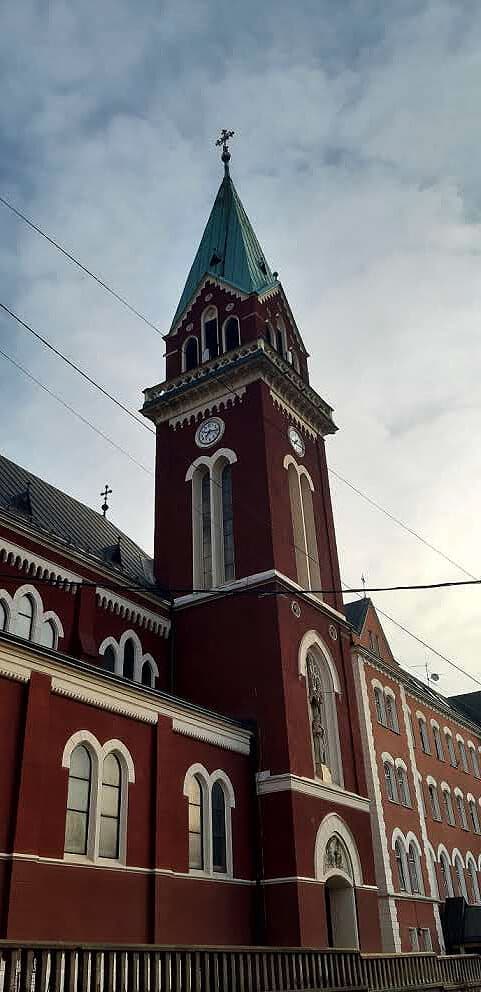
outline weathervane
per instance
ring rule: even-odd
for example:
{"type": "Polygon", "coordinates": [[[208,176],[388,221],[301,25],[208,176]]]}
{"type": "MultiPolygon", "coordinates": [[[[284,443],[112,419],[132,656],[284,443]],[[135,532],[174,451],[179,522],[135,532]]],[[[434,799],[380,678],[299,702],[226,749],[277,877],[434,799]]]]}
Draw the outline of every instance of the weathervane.
{"type": "Polygon", "coordinates": [[[107,511],[109,508],[107,501],[108,496],[112,494],[112,489],[106,483],[104,491],[99,494],[104,498],[104,502],[101,508],[104,518],[106,517],[107,511]]]}
{"type": "Polygon", "coordinates": [[[221,157],[224,164],[226,174],[228,174],[229,168],[229,163],[231,156],[228,146],[229,140],[234,136],[235,132],[232,130],[222,129],[219,137],[216,141],[216,147],[222,146],[222,155],[221,157]]]}

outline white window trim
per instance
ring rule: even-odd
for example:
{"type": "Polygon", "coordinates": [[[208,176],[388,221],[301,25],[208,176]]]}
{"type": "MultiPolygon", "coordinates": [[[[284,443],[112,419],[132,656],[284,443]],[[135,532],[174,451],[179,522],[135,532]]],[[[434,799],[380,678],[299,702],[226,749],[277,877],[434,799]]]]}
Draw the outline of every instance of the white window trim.
{"type": "Polygon", "coordinates": [[[211,311],[212,315],[209,319],[213,319],[214,310],[217,323],[217,344],[218,354],[220,354],[219,327],[219,316],[218,309],[214,304],[209,303],[204,310],[201,317],[201,354],[200,359],[202,363],[211,359],[211,356],[206,356],[205,325],[207,316],[211,311]]]}
{"type": "Polygon", "coordinates": [[[183,342],[181,350],[181,371],[184,372],[186,371],[186,355],[187,345],[190,340],[195,340],[197,344],[197,364],[200,364],[201,358],[199,354],[199,340],[196,334],[189,334],[187,338],[183,342]]]}
{"type": "Polygon", "coordinates": [[[92,862],[99,865],[125,865],[127,853],[128,785],[135,783],[135,771],[132,758],[126,746],[119,739],[111,739],[101,745],[97,738],[89,730],[81,730],[72,735],[65,745],[62,757],[62,767],[70,771],[71,756],[77,746],[82,745],[87,749],[91,760],[91,782],[87,844],[87,853],[83,855],[64,853],[64,860],[79,863],[92,862]],[[119,856],[115,859],[106,858],[99,855],[101,796],[103,763],[106,757],[113,752],[119,761],[121,776],[119,824],[119,856]]]}
{"type": "MultiPolygon", "coordinates": [[[[310,475],[305,466],[296,462],[290,453],[284,456],[283,467],[288,472],[291,467],[297,477],[297,488],[296,497],[299,501],[300,518],[299,522],[302,533],[302,546],[297,549],[304,559],[302,566],[306,573],[306,582],[301,581],[302,577],[299,573],[299,567],[296,560],[297,579],[303,587],[306,583],[309,589],[316,590],[313,595],[322,600],[322,596],[320,592],[321,584],[318,537],[316,523],[316,516],[312,502],[312,495],[315,491],[314,484],[310,475]],[[306,496],[303,490],[302,482],[303,478],[307,481],[308,491],[308,502],[311,506],[306,506],[306,496]],[[311,513],[305,513],[310,508],[311,513]]],[[[295,508],[292,504],[290,485],[288,485],[292,523],[294,528],[294,516],[295,508]]]]}
{"type": "Polygon", "coordinates": [[[478,877],[478,869],[476,861],[471,851],[468,851],[465,857],[465,870],[470,878],[471,885],[474,890],[474,904],[477,905],[481,904],[481,896],[478,877]],[[469,870],[470,863],[474,868],[474,886],[472,876],[469,870]]]}
{"type": "Polygon", "coordinates": [[[225,319],[222,324],[221,339],[222,337],[222,351],[224,354],[227,350],[226,345],[226,338],[225,336],[227,323],[232,319],[236,320],[238,328],[239,348],[241,344],[241,329],[239,317],[235,314],[230,313],[225,319]]]}
{"type": "Polygon", "coordinates": [[[125,644],[129,639],[134,643],[134,683],[141,684],[143,664],[148,663],[155,678],[159,678],[159,670],[155,661],[150,653],[143,653],[142,645],[137,633],[133,629],[128,629],[123,632],[118,642],[113,636],[109,636],[104,639],[99,648],[99,656],[103,656],[108,647],[112,647],[115,655],[115,666],[114,673],[122,678],[123,674],[125,644]]]}
{"type": "Polygon", "coordinates": [[[50,622],[54,633],[54,643],[53,650],[57,649],[59,640],[65,636],[63,626],[57,614],[53,610],[44,611],[42,599],[36,587],[31,584],[24,584],[16,589],[13,597],[4,589],[0,589],[0,599],[6,611],[6,622],[4,630],[14,634],[19,602],[25,595],[30,598],[32,605],[32,621],[30,642],[41,645],[41,630],[43,622],[50,622]]]}
{"type": "Polygon", "coordinates": [[[224,566],[223,525],[222,512],[221,473],[226,464],[232,465],[237,463],[237,455],[231,448],[220,448],[213,455],[202,454],[189,466],[184,480],[191,483],[192,519],[192,541],[193,585],[196,590],[204,588],[202,553],[202,526],[200,478],[207,470],[210,480],[211,536],[212,570],[212,588],[218,588],[235,580],[225,581],[224,566]]]}
{"type": "Polygon", "coordinates": [[[183,793],[189,799],[189,781],[195,777],[200,782],[203,806],[202,812],[203,828],[203,853],[204,869],[187,868],[192,876],[226,879],[233,877],[232,811],[236,806],[234,789],[230,780],[223,770],[217,769],[210,774],[202,764],[196,762],[187,771],[184,778],[183,793]],[[225,803],[226,871],[222,872],[214,871],[213,864],[212,829],[212,791],[214,784],[219,781],[223,788],[225,803]]]}
{"type": "Polygon", "coordinates": [[[394,721],[394,727],[390,726],[388,721],[386,703],[384,703],[384,708],[386,719],[386,727],[394,732],[399,734],[399,723],[397,709],[397,702],[395,692],[388,686],[383,686],[383,692],[385,700],[389,697],[392,701],[393,705],[392,710],[394,721]]]}

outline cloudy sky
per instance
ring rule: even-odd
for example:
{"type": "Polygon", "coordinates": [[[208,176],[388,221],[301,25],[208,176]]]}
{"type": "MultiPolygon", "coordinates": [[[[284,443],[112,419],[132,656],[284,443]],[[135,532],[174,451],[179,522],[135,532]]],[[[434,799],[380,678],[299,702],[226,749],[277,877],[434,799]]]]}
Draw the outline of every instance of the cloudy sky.
{"type": "MultiPolygon", "coordinates": [[[[234,4],[224,0],[82,0],[23,1],[2,8],[0,40],[0,192],[96,271],[163,330],[167,330],[222,174],[213,144],[220,126],[236,128],[232,174],[270,263],[279,272],[311,355],[311,382],[334,407],[340,432],[327,443],[330,466],[477,575],[481,543],[479,522],[481,269],[479,99],[481,80],[481,6],[477,0],[267,0],[234,4]]],[[[134,408],[141,406],[141,389],[163,379],[163,340],[0,206],[1,299],[134,408]]],[[[113,487],[111,519],[151,550],[153,478],[81,424],[0,357],[0,405],[4,454],[93,506],[105,481],[113,487]]],[[[358,586],[363,571],[371,586],[458,579],[464,574],[409,536],[333,477],[332,488],[343,580],[358,586]]],[[[376,595],[376,604],[481,680],[479,589],[376,595]]],[[[152,471],[152,437],[97,395],[7,317],[0,316],[0,346],[152,471]]],[[[408,667],[429,663],[445,693],[477,688],[386,620],[385,628],[396,655],[408,667]]]]}

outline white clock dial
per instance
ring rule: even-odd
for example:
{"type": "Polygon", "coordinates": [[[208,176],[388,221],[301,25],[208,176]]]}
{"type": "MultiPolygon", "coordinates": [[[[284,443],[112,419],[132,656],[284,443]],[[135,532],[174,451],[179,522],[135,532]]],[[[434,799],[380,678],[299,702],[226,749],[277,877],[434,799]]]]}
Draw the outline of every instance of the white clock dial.
{"type": "Polygon", "coordinates": [[[222,436],[224,432],[225,426],[224,422],[219,418],[210,418],[202,422],[197,429],[195,437],[196,444],[200,447],[209,447],[216,443],[222,436]]]}
{"type": "Polygon", "coordinates": [[[298,456],[303,457],[305,453],[305,446],[304,441],[298,430],[294,427],[290,426],[288,430],[288,435],[290,443],[294,450],[298,456]]]}

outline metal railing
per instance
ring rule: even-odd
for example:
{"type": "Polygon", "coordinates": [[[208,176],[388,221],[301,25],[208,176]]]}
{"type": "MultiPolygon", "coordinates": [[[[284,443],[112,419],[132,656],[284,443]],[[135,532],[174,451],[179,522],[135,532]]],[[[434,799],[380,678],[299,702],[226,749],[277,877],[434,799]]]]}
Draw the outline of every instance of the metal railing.
{"type": "Polygon", "coordinates": [[[315,990],[358,990],[364,992],[402,989],[481,990],[481,956],[438,956],[433,954],[365,955],[356,950],[330,950],[262,947],[194,947],[114,946],[17,943],[0,940],[0,992],[287,992],[315,990]]]}

